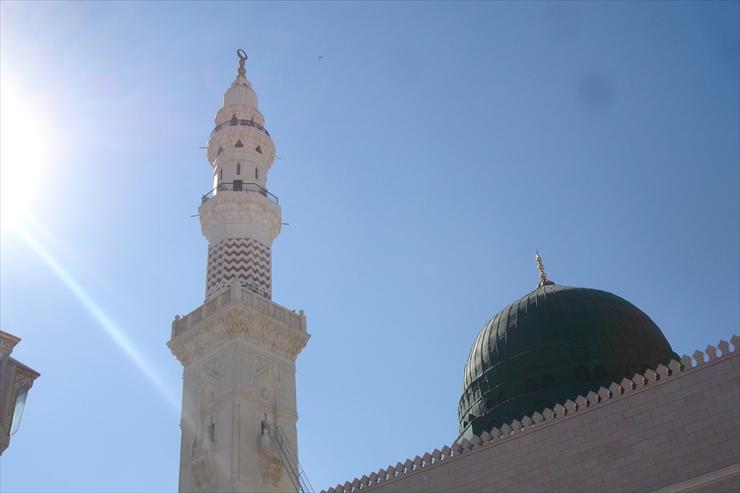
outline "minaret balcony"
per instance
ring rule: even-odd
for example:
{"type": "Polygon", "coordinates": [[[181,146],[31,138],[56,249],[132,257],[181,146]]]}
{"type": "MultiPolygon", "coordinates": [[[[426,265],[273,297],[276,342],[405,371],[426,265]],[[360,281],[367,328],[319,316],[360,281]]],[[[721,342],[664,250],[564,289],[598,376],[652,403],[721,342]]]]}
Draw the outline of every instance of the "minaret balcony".
{"type": "Polygon", "coordinates": [[[220,130],[225,127],[234,126],[243,126],[252,127],[257,129],[261,131],[269,137],[270,135],[268,131],[264,127],[258,123],[252,120],[242,119],[238,119],[235,117],[227,121],[216,125],[211,134],[210,135],[210,139],[220,130]]]}
{"type": "Polygon", "coordinates": [[[226,339],[234,337],[244,337],[281,356],[294,361],[296,356],[306,344],[310,336],[307,331],[307,321],[303,310],[296,312],[280,305],[237,282],[233,282],[231,286],[225,288],[208,301],[185,316],[176,316],[172,324],[171,340],[167,344],[178,359],[186,365],[217,347],[226,339]]]}
{"type": "Polygon", "coordinates": [[[216,187],[204,195],[202,196],[201,203],[204,203],[219,193],[224,192],[235,192],[258,193],[267,198],[276,205],[279,205],[278,197],[268,191],[268,190],[256,183],[244,183],[239,181],[221,183],[216,187]]]}

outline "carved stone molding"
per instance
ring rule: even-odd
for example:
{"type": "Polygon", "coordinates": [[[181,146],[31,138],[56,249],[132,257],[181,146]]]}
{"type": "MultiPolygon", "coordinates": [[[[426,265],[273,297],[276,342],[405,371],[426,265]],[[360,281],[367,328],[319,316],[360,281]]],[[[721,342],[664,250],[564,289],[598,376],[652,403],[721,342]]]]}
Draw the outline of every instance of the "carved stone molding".
{"type": "Polygon", "coordinates": [[[259,470],[261,479],[264,484],[270,484],[275,487],[279,486],[282,474],[283,467],[283,463],[276,451],[268,447],[259,447],[259,470]]]}
{"type": "Polygon", "coordinates": [[[0,331],[0,354],[9,355],[12,351],[14,347],[20,340],[20,338],[6,332],[0,331]]]}
{"type": "Polygon", "coordinates": [[[293,361],[306,344],[310,336],[305,332],[295,329],[276,319],[253,308],[237,302],[223,305],[212,315],[196,323],[181,334],[174,337],[168,342],[168,346],[181,363],[186,366],[195,359],[203,356],[229,338],[241,337],[271,352],[293,361]]]}
{"type": "MultiPolygon", "coordinates": [[[[251,193],[218,193],[200,206],[199,213],[202,233],[210,243],[219,241],[225,234],[225,226],[248,225],[249,232],[245,228],[244,237],[251,236],[265,245],[269,246],[280,231],[281,225],[281,214],[279,206],[257,192],[251,193]]],[[[229,232],[232,237],[233,232],[229,232]]]]}

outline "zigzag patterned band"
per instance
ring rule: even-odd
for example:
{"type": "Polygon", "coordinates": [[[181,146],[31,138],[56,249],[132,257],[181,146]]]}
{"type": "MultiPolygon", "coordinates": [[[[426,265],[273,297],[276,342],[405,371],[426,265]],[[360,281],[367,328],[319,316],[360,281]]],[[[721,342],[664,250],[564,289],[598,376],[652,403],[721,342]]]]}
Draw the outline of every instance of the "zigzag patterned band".
{"type": "Polygon", "coordinates": [[[206,300],[230,285],[234,279],[239,279],[243,286],[253,290],[265,297],[271,298],[271,248],[251,238],[230,238],[209,246],[208,255],[208,267],[206,289],[206,300]]]}

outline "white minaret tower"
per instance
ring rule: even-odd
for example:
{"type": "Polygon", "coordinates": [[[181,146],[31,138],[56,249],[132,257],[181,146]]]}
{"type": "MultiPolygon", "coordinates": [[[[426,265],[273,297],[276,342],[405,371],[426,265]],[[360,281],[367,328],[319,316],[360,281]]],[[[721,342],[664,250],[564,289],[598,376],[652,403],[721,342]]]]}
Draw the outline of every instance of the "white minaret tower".
{"type": "Polygon", "coordinates": [[[295,359],[309,339],[304,312],[295,313],[271,301],[271,243],[280,231],[281,216],[277,198],[266,190],[267,173],[273,162],[275,150],[245,71],[246,53],[238,49],[239,65],[237,77],[225,93],[223,106],[216,114],[215,127],[209,139],[207,155],[213,170],[213,190],[203,196],[199,212],[202,231],[209,244],[205,303],[184,317],[176,316],[168,346],[184,367],[179,488],[180,492],[285,492],[306,490],[305,478],[297,461],[295,359]]]}

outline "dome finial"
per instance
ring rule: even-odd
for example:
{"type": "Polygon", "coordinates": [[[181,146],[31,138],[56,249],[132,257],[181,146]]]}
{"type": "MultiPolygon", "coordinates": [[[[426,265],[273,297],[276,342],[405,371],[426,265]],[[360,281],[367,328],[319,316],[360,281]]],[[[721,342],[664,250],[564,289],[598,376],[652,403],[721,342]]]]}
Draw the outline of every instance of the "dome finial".
{"type": "Polygon", "coordinates": [[[248,57],[246,53],[243,49],[238,49],[237,51],[237,55],[239,59],[239,64],[238,75],[242,77],[245,77],[246,72],[245,67],[245,63],[248,57]]]}
{"type": "Polygon", "coordinates": [[[539,274],[539,281],[536,288],[539,288],[548,285],[553,285],[554,283],[547,278],[547,275],[544,269],[544,265],[542,259],[537,249],[536,251],[536,258],[539,274]]]}

